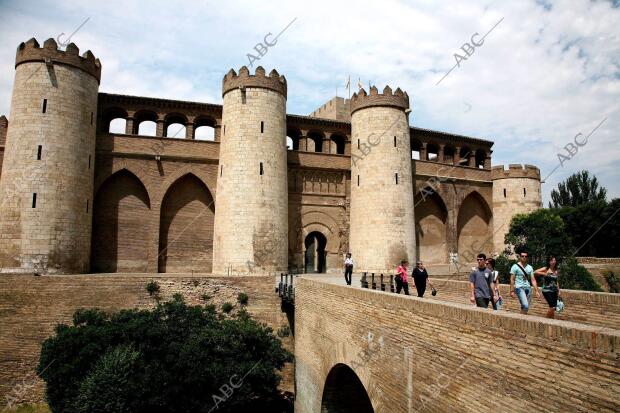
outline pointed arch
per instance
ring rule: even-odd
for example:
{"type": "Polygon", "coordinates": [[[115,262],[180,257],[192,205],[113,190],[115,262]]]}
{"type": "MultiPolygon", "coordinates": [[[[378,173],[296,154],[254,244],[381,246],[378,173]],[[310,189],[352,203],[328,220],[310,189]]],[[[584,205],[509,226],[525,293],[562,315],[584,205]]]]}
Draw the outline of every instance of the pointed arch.
{"type": "Polygon", "coordinates": [[[138,177],[127,169],[123,168],[108,177],[97,190],[93,205],[93,218],[91,252],[91,272],[146,272],[147,265],[150,230],[149,214],[151,209],[151,202],[146,187],[138,177]]]}
{"type": "Polygon", "coordinates": [[[448,227],[447,223],[448,215],[448,211],[445,203],[441,196],[434,190],[430,195],[422,195],[422,193],[418,193],[415,198],[415,213],[414,213],[416,224],[416,249],[417,259],[427,263],[446,263],[448,258],[447,235],[448,227]]]}
{"type": "Polygon", "coordinates": [[[159,272],[210,272],[212,268],[213,229],[215,209],[212,195],[205,183],[193,173],[186,173],[172,183],[165,193],[161,202],[158,265],[159,272]]]}
{"type": "Polygon", "coordinates": [[[472,262],[477,254],[482,252],[488,255],[491,251],[492,247],[492,213],[487,203],[480,193],[474,190],[469,193],[463,200],[460,205],[457,221],[457,241],[460,262],[472,262]]]}

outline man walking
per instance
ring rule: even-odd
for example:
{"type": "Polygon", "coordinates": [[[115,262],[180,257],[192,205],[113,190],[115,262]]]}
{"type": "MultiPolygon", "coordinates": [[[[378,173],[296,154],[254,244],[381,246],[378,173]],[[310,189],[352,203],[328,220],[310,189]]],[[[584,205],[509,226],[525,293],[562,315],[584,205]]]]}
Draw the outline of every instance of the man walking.
{"type": "Polygon", "coordinates": [[[521,314],[528,314],[529,306],[531,299],[532,286],[538,299],[540,297],[540,293],[538,290],[536,279],[533,275],[533,268],[527,263],[528,257],[528,252],[522,251],[519,255],[519,261],[512,266],[510,272],[511,276],[510,281],[510,294],[512,298],[518,297],[521,307],[521,314]]]}
{"type": "Polygon", "coordinates": [[[488,306],[492,296],[491,289],[488,280],[491,275],[486,266],[486,254],[480,253],[477,257],[477,266],[471,273],[469,278],[470,284],[470,293],[471,291],[470,301],[476,304],[477,307],[488,308],[488,306]]]}
{"type": "Polygon", "coordinates": [[[345,281],[347,285],[351,285],[351,281],[353,268],[353,261],[351,257],[351,253],[347,253],[344,262],[344,271],[345,281]]]}

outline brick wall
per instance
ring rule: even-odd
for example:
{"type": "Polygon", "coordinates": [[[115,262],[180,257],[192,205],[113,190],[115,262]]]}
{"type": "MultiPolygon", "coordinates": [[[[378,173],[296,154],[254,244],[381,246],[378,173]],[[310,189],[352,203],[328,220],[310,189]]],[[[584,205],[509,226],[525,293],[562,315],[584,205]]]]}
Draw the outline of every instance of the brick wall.
{"type": "MultiPolygon", "coordinates": [[[[542,411],[619,411],[620,381],[617,350],[620,344],[620,334],[618,330],[480,309],[457,303],[447,303],[341,286],[300,278],[296,288],[296,413],[320,412],[325,380],[334,366],[345,365],[353,369],[367,393],[375,412],[394,412],[513,411],[519,412],[542,411]]],[[[347,383],[336,383],[330,390],[346,389],[347,383]]]]}
{"type": "MultiPolygon", "coordinates": [[[[565,311],[556,314],[556,319],[620,329],[620,294],[602,293],[562,289],[562,295],[565,305],[565,311]]],[[[438,290],[438,295],[434,297],[439,300],[465,304],[469,304],[469,281],[431,279],[438,290]]],[[[504,303],[503,310],[513,313],[520,313],[520,306],[518,300],[510,297],[509,292],[509,285],[500,285],[500,291],[504,303]]],[[[533,296],[529,314],[544,317],[548,308],[548,304],[542,295],[538,300],[533,296]]]]}
{"type": "MultiPolygon", "coordinates": [[[[203,304],[202,294],[210,294],[213,298],[210,302],[220,307],[226,300],[237,305],[237,294],[244,291],[249,295],[248,311],[260,322],[266,323],[275,330],[288,324],[286,314],[281,312],[279,298],[274,292],[274,278],[270,276],[243,277],[171,276],[149,276],[142,274],[113,275],[43,276],[0,276],[0,400],[4,400],[26,376],[32,377],[32,373],[38,361],[42,341],[53,333],[54,326],[58,323],[70,323],[74,312],[78,308],[91,308],[96,307],[111,311],[126,308],[151,308],[155,303],[145,290],[146,283],[155,278],[161,286],[162,299],[168,299],[176,292],[182,293],[189,304],[203,304]]],[[[43,400],[44,382],[35,379],[33,391],[28,391],[24,401],[35,402],[43,400]]],[[[287,365],[283,371],[282,389],[292,392],[293,380],[293,365],[287,365]]],[[[294,345],[292,336],[282,340],[291,352],[294,345]]]]}

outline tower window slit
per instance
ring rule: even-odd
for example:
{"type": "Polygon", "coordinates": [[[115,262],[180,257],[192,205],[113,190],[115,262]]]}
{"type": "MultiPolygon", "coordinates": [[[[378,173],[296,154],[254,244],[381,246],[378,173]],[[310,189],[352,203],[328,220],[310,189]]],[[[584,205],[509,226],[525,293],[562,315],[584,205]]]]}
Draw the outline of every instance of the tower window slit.
{"type": "Polygon", "coordinates": [[[395,184],[398,185],[398,173],[395,173],[395,184]]]}
{"type": "Polygon", "coordinates": [[[36,208],[37,194],[38,193],[33,193],[32,202],[32,208],[36,208]]]}
{"type": "Polygon", "coordinates": [[[260,132],[263,133],[264,131],[264,121],[261,121],[260,128],[260,132]]]}
{"type": "Polygon", "coordinates": [[[260,162],[260,166],[259,171],[260,175],[263,175],[264,171],[263,166],[263,162],[260,162]]]}
{"type": "Polygon", "coordinates": [[[504,187],[503,192],[504,198],[506,198],[506,190],[504,187]]]}
{"type": "Polygon", "coordinates": [[[397,145],[397,139],[395,135],[394,137],[394,147],[398,146],[397,145]]]}
{"type": "Polygon", "coordinates": [[[223,165],[221,165],[220,170],[220,178],[222,176],[223,170],[223,165]]]}
{"type": "Polygon", "coordinates": [[[88,168],[90,171],[91,165],[91,155],[89,155],[88,160],[88,168]]]}
{"type": "Polygon", "coordinates": [[[47,99],[43,99],[42,104],[42,113],[46,113],[47,107],[47,99]]]}
{"type": "Polygon", "coordinates": [[[360,184],[360,177],[361,176],[357,175],[357,186],[361,185],[360,184]]]}
{"type": "Polygon", "coordinates": [[[90,212],[89,211],[89,201],[87,198],[86,205],[86,213],[90,212]]]}
{"type": "Polygon", "coordinates": [[[357,149],[360,149],[360,141],[358,138],[357,143],[357,149]]]}
{"type": "Polygon", "coordinates": [[[527,189],[523,188],[523,192],[524,198],[526,195],[526,190],[527,189]]]}
{"type": "Polygon", "coordinates": [[[38,145],[37,156],[37,160],[41,160],[42,156],[42,145],[38,145]]]}

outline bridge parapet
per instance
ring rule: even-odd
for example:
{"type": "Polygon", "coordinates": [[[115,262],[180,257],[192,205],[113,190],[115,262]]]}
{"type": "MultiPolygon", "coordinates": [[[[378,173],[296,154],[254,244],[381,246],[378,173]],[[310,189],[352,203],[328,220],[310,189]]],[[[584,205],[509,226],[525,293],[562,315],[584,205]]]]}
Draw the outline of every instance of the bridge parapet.
{"type": "Polygon", "coordinates": [[[620,378],[618,374],[619,362],[620,330],[610,328],[481,309],[466,304],[441,302],[430,298],[418,298],[332,284],[300,277],[296,281],[295,302],[296,412],[319,412],[344,399],[357,407],[367,399],[373,412],[464,411],[620,411],[620,378]],[[553,391],[536,391],[551,386],[553,391]],[[491,392],[498,397],[488,397],[491,392]]]}

